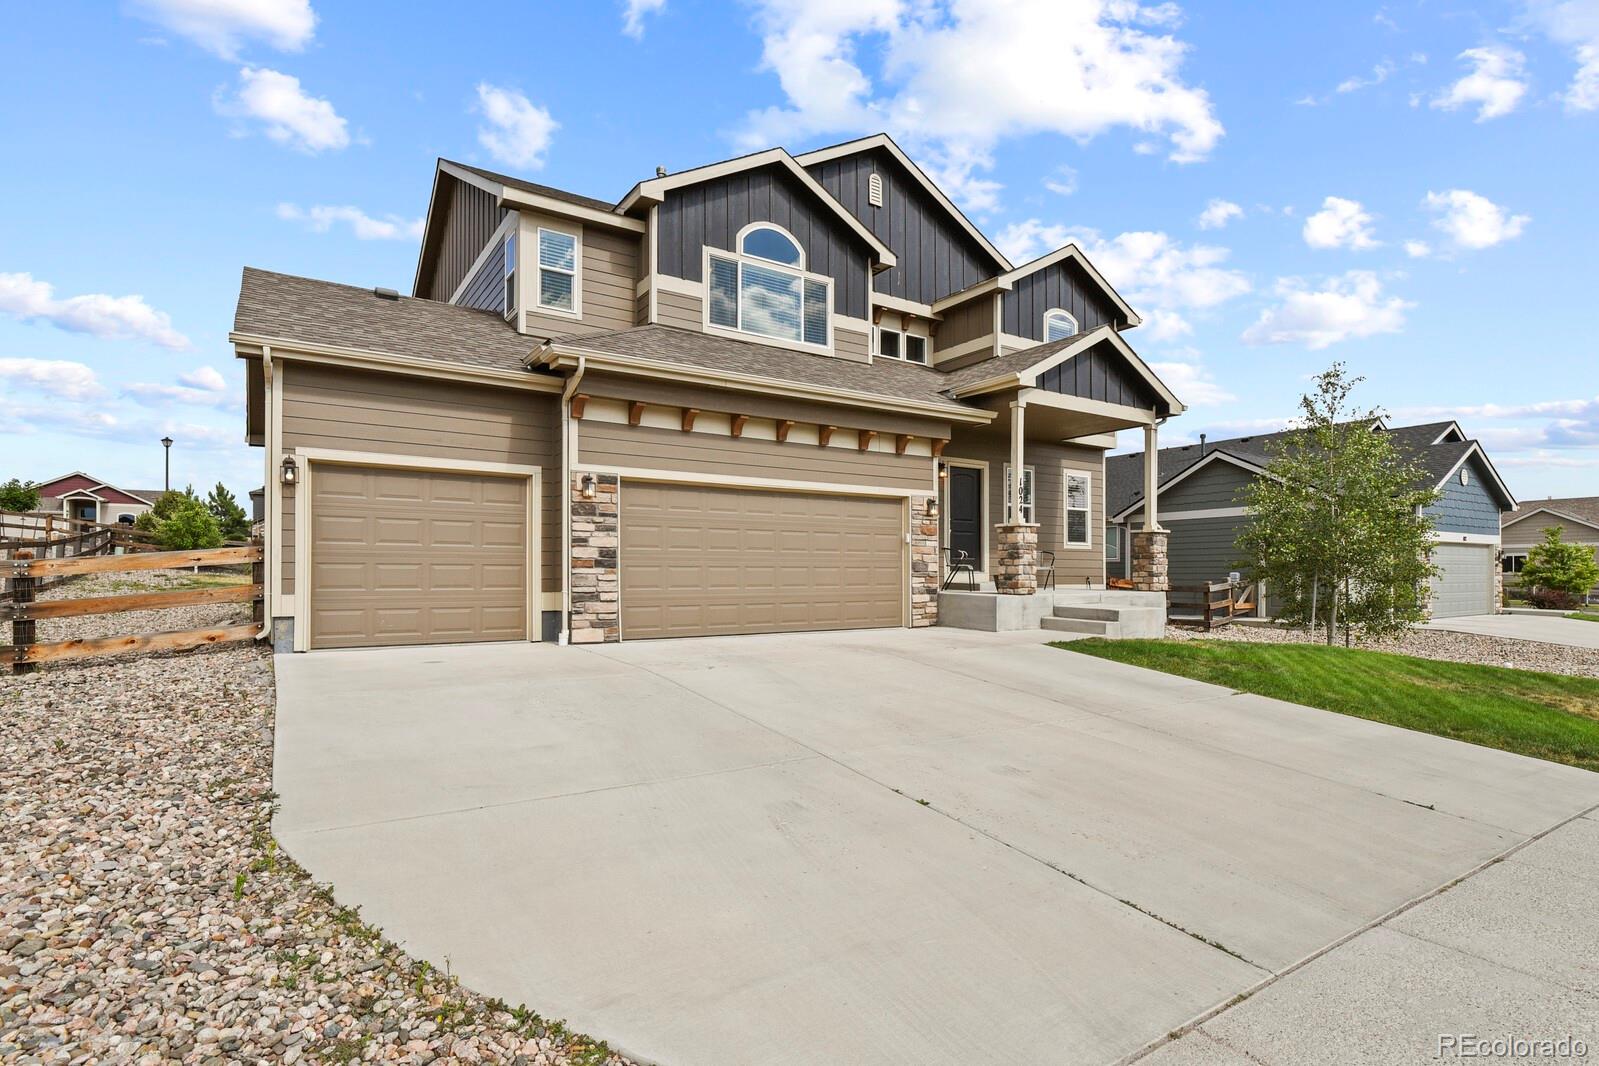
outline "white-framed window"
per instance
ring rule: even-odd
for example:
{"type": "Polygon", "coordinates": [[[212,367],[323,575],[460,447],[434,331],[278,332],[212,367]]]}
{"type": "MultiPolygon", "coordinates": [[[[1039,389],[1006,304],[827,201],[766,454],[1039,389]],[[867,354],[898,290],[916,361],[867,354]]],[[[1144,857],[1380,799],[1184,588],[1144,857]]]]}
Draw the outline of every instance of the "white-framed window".
{"type": "Polygon", "coordinates": [[[1068,312],[1059,308],[1046,311],[1044,318],[1044,339],[1046,343],[1068,338],[1079,332],[1078,321],[1068,312]]]}
{"type": "Polygon", "coordinates": [[[569,314],[577,314],[579,241],[577,234],[542,227],[538,227],[538,269],[536,302],[539,309],[569,314]]]}
{"type": "Polygon", "coordinates": [[[1107,523],[1105,530],[1105,558],[1107,562],[1116,562],[1120,561],[1121,533],[1120,528],[1113,524],[1107,523]]]}
{"type": "Polygon", "coordinates": [[[793,237],[774,225],[757,222],[739,234],[737,255],[707,249],[707,320],[712,326],[820,347],[830,344],[831,279],[806,273],[803,250],[793,237]]]}
{"type": "MultiPolygon", "coordinates": [[[[1034,488],[1036,482],[1034,466],[1025,466],[1023,470],[1021,486],[1021,513],[1020,522],[1030,524],[1035,521],[1034,488]]],[[[1005,466],[1004,491],[1006,522],[1013,523],[1019,520],[1012,517],[1012,467],[1008,462],[1005,466]]]]}
{"type": "Polygon", "coordinates": [[[516,266],[517,262],[516,251],[517,245],[516,236],[513,232],[505,238],[503,252],[503,300],[505,317],[509,318],[515,315],[517,308],[516,266]]]}
{"type": "Polygon", "coordinates": [[[879,327],[877,331],[878,340],[876,354],[881,357],[899,359],[923,365],[927,364],[927,337],[886,327],[879,327]]]}
{"type": "Polygon", "coordinates": [[[1502,572],[1508,574],[1517,574],[1521,573],[1527,558],[1527,554],[1505,554],[1502,558],[1502,572]]]}
{"type": "Polygon", "coordinates": [[[1064,517],[1063,544],[1069,547],[1091,547],[1091,475],[1082,471],[1065,470],[1063,474],[1063,497],[1064,517]]]}

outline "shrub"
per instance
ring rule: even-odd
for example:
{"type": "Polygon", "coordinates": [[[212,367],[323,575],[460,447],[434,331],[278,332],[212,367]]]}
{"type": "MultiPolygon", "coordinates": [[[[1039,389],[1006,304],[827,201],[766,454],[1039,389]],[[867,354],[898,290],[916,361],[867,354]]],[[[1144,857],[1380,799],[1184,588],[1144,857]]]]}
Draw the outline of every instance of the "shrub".
{"type": "Polygon", "coordinates": [[[192,497],[180,497],[178,503],[171,509],[168,517],[158,523],[155,533],[162,546],[168,550],[195,550],[215,548],[223,544],[223,536],[218,522],[202,502],[192,497]]]}
{"type": "Polygon", "coordinates": [[[1540,587],[1529,591],[1525,599],[1529,605],[1538,609],[1568,611],[1581,604],[1579,598],[1564,590],[1540,587]]]}
{"type": "Polygon", "coordinates": [[[0,509],[12,511],[35,511],[40,507],[41,498],[37,486],[31,481],[26,482],[14,477],[0,484],[0,509]]]}
{"type": "Polygon", "coordinates": [[[1537,593],[1562,593],[1570,605],[1599,583],[1599,564],[1596,560],[1594,546],[1564,543],[1562,527],[1552,526],[1544,530],[1543,541],[1530,550],[1521,574],[1521,584],[1537,593]]]}

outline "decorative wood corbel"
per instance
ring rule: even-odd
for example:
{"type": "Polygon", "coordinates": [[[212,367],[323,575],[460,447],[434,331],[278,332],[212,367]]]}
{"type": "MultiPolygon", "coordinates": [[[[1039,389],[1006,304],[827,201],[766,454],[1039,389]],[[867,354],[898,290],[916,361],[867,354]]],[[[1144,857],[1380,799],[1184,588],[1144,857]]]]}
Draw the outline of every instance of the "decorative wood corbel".
{"type": "Polygon", "coordinates": [[[915,439],[913,435],[909,434],[898,434],[896,437],[896,455],[903,456],[906,452],[909,444],[915,439]]]}
{"type": "Polygon", "coordinates": [[[818,445],[823,448],[828,446],[837,427],[832,425],[818,424],[818,445]]]}
{"type": "Polygon", "coordinates": [[[686,407],[682,409],[682,415],[681,428],[683,432],[688,432],[692,430],[697,416],[699,412],[698,409],[686,407]]]}
{"type": "Polygon", "coordinates": [[[776,440],[780,443],[785,442],[788,438],[790,431],[795,424],[794,420],[777,420],[775,428],[776,440]]]}
{"type": "Polygon", "coordinates": [[[577,420],[583,420],[586,405],[589,400],[589,396],[585,394],[576,394],[571,397],[571,417],[577,420]]]}
{"type": "Polygon", "coordinates": [[[868,451],[871,447],[877,435],[877,431],[867,430],[858,430],[858,447],[859,451],[864,452],[868,451]]]}
{"type": "Polygon", "coordinates": [[[738,438],[742,436],[743,431],[749,420],[749,416],[740,414],[732,415],[730,428],[732,438],[738,438]]]}
{"type": "Polygon", "coordinates": [[[634,401],[629,404],[629,422],[630,426],[639,426],[646,406],[645,402],[639,401],[634,401]]]}

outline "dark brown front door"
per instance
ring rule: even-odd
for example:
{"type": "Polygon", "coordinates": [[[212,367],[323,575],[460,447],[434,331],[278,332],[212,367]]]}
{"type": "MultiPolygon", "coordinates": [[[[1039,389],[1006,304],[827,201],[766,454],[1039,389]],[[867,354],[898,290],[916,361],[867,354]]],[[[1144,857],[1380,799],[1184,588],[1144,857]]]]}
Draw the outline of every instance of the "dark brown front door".
{"type": "Polygon", "coordinates": [[[983,509],[982,490],[983,472],[980,468],[953,465],[949,467],[948,487],[949,543],[953,559],[959,559],[961,551],[966,553],[972,566],[979,570],[986,570],[986,561],[982,558],[983,509]]]}

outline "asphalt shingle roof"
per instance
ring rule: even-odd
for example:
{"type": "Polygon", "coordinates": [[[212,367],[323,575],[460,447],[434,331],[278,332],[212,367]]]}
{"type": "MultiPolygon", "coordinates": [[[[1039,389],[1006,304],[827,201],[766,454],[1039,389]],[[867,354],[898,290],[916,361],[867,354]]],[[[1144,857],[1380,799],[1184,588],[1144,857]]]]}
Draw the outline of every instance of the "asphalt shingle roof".
{"type": "Polygon", "coordinates": [[[233,328],[240,333],[504,370],[522,370],[525,358],[538,346],[538,339],[520,334],[500,314],[405,296],[394,299],[379,297],[372,290],[245,267],[233,328]]]}
{"type": "Polygon", "coordinates": [[[1584,522],[1599,526],[1599,497],[1578,497],[1574,498],[1552,498],[1537,500],[1523,500],[1516,515],[1507,517],[1518,517],[1541,509],[1563,513],[1584,522]]]}
{"type": "Polygon", "coordinates": [[[528,181],[524,179],[488,170],[452,160],[444,160],[453,166],[468,171],[488,180],[527,192],[606,212],[614,212],[616,205],[611,202],[528,181]]]}

